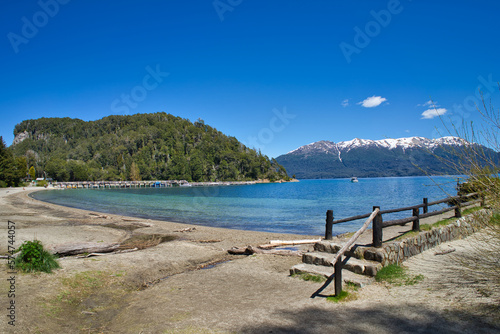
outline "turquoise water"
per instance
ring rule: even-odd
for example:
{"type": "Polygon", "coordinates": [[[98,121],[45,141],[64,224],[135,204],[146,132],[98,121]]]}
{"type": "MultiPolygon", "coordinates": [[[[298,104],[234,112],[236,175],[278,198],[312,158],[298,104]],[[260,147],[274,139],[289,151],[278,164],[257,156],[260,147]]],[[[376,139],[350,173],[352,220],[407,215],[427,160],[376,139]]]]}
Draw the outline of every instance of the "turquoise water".
{"type": "MultiPolygon", "coordinates": [[[[335,219],[339,219],[371,212],[373,205],[380,206],[382,210],[421,204],[423,196],[432,201],[456,194],[456,177],[397,177],[393,178],[371,178],[359,179],[359,183],[352,183],[347,179],[317,180],[302,180],[296,183],[264,184],[237,186],[113,189],[68,189],[61,191],[42,191],[31,194],[34,198],[53,203],[72,207],[108,213],[202,225],[236,229],[299,234],[324,235],[326,210],[333,210],[335,219]]],[[[334,226],[334,234],[355,231],[364,221],[357,221],[334,226]]],[[[409,216],[409,211],[391,216],[384,216],[384,220],[400,217],[409,216]]]]}

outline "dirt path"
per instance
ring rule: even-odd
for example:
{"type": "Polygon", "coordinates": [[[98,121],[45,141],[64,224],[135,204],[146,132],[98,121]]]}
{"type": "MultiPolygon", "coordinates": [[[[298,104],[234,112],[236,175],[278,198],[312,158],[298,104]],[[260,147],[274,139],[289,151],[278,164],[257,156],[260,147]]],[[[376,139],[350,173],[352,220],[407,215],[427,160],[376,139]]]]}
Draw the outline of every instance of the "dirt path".
{"type": "MultiPolygon", "coordinates": [[[[265,243],[272,239],[299,239],[311,237],[219,229],[197,226],[193,232],[175,232],[190,226],[181,224],[108,215],[92,215],[85,211],[61,207],[32,200],[21,190],[10,190],[8,194],[3,188],[0,192],[0,250],[7,244],[7,220],[16,221],[16,241],[31,240],[34,234],[46,244],[72,240],[121,241],[133,234],[160,234],[177,236],[177,240],[136,252],[82,259],[72,257],[59,260],[63,268],[52,274],[26,275],[16,273],[16,331],[6,321],[9,285],[7,268],[3,267],[0,288],[0,307],[5,310],[0,323],[0,332],[11,333],[325,333],[491,333],[500,330],[492,325],[489,318],[477,316],[475,311],[492,300],[479,297],[474,291],[461,285],[459,281],[445,285],[441,284],[443,275],[458,277],[460,272],[450,266],[450,259],[471,246],[467,239],[450,243],[458,251],[437,257],[434,250],[427,251],[406,262],[412,275],[424,274],[425,279],[414,286],[388,286],[379,283],[368,286],[358,291],[356,300],[338,304],[330,302],[323,298],[309,298],[322,285],[290,277],[288,271],[292,265],[300,262],[300,258],[264,255],[235,257],[227,255],[227,249],[234,246],[256,245],[265,243]],[[134,228],[139,223],[146,227],[134,228]],[[206,265],[221,262],[214,266],[206,265]]],[[[324,293],[333,293],[330,286],[324,293]]],[[[450,247],[445,243],[441,248],[450,247]]]]}

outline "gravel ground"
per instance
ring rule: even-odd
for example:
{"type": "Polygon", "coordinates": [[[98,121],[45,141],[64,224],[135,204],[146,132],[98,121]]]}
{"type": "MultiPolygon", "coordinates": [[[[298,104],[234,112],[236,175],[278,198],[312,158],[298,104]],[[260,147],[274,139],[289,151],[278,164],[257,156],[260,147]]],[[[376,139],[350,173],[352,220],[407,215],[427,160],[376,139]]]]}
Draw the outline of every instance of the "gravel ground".
{"type": "MultiPolygon", "coordinates": [[[[59,260],[62,268],[51,274],[15,274],[16,327],[8,325],[7,311],[10,275],[5,265],[1,270],[0,301],[3,310],[0,332],[11,333],[413,333],[497,333],[498,309],[491,311],[496,296],[485,297],[460,281],[461,270],[454,259],[470,249],[470,238],[441,245],[441,249],[455,248],[456,252],[435,256],[436,250],[429,250],[405,262],[412,276],[423,275],[424,279],[417,284],[399,286],[376,283],[354,292],[352,300],[335,304],[321,297],[309,298],[322,284],[304,281],[288,275],[290,267],[300,261],[300,257],[265,255],[243,256],[229,256],[226,250],[234,246],[259,245],[275,239],[301,239],[318,237],[312,236],[264,233],[213,228],[95,213],[39,202],[27,196],[29,190],[17,189],[0,189],[0,252],[7,251],[7,220],[16,222],[16,243],[37,238],[47,246],[68,242],[121,242],[135,234],[158,234],[175,236],[176,240],[143,250],[127,253],[86,258],[67,257],[59,260]],[[189,227],[194,227],[193,232],[178,232],[189,227]]],[[[328,287],[323,294],[333,293],[333,287],[328,287]]],[[[312,246],[301,246],[305,250],[312,246]]]]}

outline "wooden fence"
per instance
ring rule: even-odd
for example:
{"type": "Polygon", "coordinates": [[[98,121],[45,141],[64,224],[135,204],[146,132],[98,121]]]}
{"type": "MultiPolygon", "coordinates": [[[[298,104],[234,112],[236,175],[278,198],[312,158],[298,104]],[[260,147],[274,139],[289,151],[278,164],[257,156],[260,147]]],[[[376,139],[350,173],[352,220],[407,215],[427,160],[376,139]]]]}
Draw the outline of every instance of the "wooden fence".
{"type": "MultiPolygon", "coordinates": [[[[467,206],[480,202],[483,207],[485,199],[476,193],[472,193],[466,195],[449,197],[429,203],[427,198],[424,198],[422,204],[401,208],[386,210],[381,210],[379,206],[374,206],[372,210],[379,209],[378,213],[373,220],[372,228],[373,234],[373,246],[378,248],[382,247],[383,237],[383,229],[395,225],[404,225],[412,221],[412,231],[420,231],[420,219],[438,215],[454,210],[455,212],[455,217],[461,217],[461,208],[467,206]],[[383,215],[393,213],[402,212],[405,211],[412,211],[411,217],[387,221],[383,221],[383,215]],[[449,207],[439,210],[429,212],[429,207],[441,204],[448,203],[449,207]],[[423,212],[420,214],[421,207],[423,212]]],[[[328,210],[326,214],[326,221],[325,240],[332,240],[332,233],[333,225],[352,221],[369,217],[373,212],[367,214],[355,216],[334,221],[333,210],[328,210]]]]}
{"type": "Polygon", "coordinates": [[[329,277],[327,281],[313,296],[317,295],[320,292],[334,279],[335,296],[339,296],[342,291],[342,269],[343,265],[342,260],[343,254],[350,249],[357,239],[368,227],[372,222],[373,238],[373,246],[378,248],[382,247],[383,234],[383,228],[396,225],[403,225],[412,221],[412,231],[420,231],[420,219],[438,215],[454,210],[455,212],[455,217],[461,217],[461,208],[479,203],[484,207],[485,198],[476,193],[472,193],[467,195],[450,197],[440,200],[429,202],[427,198],[423,198],[423,203],[413,206],[381,211],[379,206],[374,206],[372,212],[364,215],[360,215],[334,221],[333,213],[332,209],[327,211],[325,239],[332,240],[332,229],[334,224],[338,224],[360,219],[367,218],[363,225],[337,253],[331,264],[334,268],[334,273],[329,277]],[[405,218],[388,221],[384,222],[382,216],[386,214],[401,212],[412,211],[412,216],[405,218]],[[446,203],[450,206],[440,210],[429,212],[429,207],[446,203]],[[424,209],[420,215],[420,208],[424,209]]]}

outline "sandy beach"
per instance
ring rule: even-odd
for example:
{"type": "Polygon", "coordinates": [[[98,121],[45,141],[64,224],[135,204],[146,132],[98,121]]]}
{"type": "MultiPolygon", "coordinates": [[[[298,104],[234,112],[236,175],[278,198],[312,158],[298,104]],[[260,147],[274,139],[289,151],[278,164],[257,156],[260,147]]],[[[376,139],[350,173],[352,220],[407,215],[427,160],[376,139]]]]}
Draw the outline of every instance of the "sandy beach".
{"type": "MultiPolygon", "coordinates": [[[[0,332],[11,333],[394,333],[489,333],[500,330],[492,321],[499,313],[493,314],[492,318],[476,315],[482,306],[492,302],[460,283],[458,270],[449,266],[450,258],[470,249],[471,241],[466,239],[442,244],[439,249],[456,248],[456,253],[435,257],[436,249],[424,252],[405,263],[411,273],[425,277],[422,282],[409,286],[391,286],[381,283],[375,283],[357,291],[355,300],[336,304],[320,297],[309,298],[322,285],[289,276],[289,268],[300,261],[300,257],[269,255],[231,256],[226,251],[232,247],[264,244],[276,239],[284,240],[314,238],[318,236],[264,233],[207,227],[105,214],[59,206],[34,200],[27,194],[38,189],[0,189],[0,253],[6,254],[8,242],[7,221],[16,222],[16,246],[27,240],[39,239],[47,247],[70,242],[92,242],[105,243],[122,242],[133,236],[149,234],[171,236],[175,239],[150,248],[126,253],[85,258],[67,257],[59,259],[62,268],[51,274],[15,274],[15,327],[8,324],[7,312],[10,274],[6,265],[2,265],[2,278],[0,286],[2,317],[0,332]]],[[[328,287],[324,294],[333,294],[333,287],[328,287]]],[[[300,246],[305,251],[313,245],[300,246]]]]}

